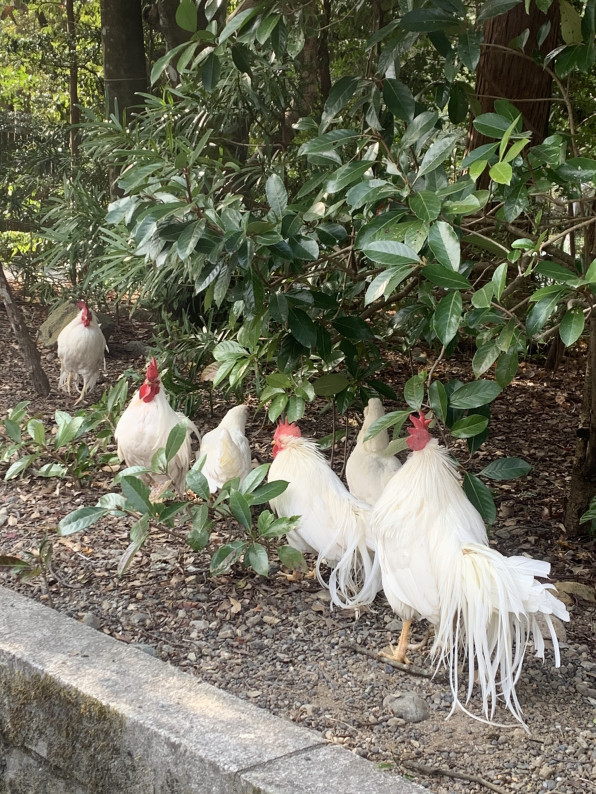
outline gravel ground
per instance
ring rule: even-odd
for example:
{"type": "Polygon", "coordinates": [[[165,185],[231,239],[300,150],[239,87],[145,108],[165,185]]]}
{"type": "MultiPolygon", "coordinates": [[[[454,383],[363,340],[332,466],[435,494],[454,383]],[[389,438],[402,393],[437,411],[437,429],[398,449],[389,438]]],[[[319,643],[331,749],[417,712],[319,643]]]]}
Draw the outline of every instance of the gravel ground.
{"type": "MultiPolygon", "coordinates": [[[[561,646],[562,666],[555,670],[550,652],[544,665],[528,654],[517,690],[530,733],[524,732],[503,709],[496,715],[508,728],[482,724],[459,712],[452,715],[448,685],[442,672],[431,678],[404,673],[378,658],[377,651],[398,637],[400,624],[381,595],[364,614],[330,610],[327,593],[310,580],[289,583],[279,570],[266,580],[239,569],[228,576],[208,579],[208,554],[197,554],[160,533],[153,534],[124,578],[116,577],[117,563],[128,543],[128,528],[112,518],[82,534],[55,540],[49,590],[41,578],[20,582],[7,573],[0,574],[1,582],[125,642],[139,644],[147,652],[282,717],[321,731],[329,742],[340,744],[394,772],[406,775],[436,794],[491,791],[571,794],[596,791],[596,665],[594,650],[596,603],[593,599],[594,544],[566,539],[560,522],[581,392],[582,360],[569,359],[550,381],[540,369],[528,365],[495,406],[487,461],[496,453],[524,457],[536,467],[524,481],[494,484],[499,514],[493,530],[494,545],[505,553],[526,553],[552,562],[554,581],[572,582],[564,596],[572,617],[561,646]],[[541,421],[529,430],[528,417],[539,415],[541,421]]],[[[66,513],[82,504],[92,504],[110,486],[107,477],[82,490],[68,482],[28,478],[0,483],[0,554],[19,554],[34,549],[66,513]]],[[[0,416],[20,399],[31,399],[34,411],[50,416],[56,407],[67,408],[64,397],[54,391],[45,401],[31,394],[1,307],[0,336],[8,363],[0,390],[0,416]]],[[[255,415],[247,428],[253,450],[263,460],[268,460],[271,429],[255,415]]],[[[141,360],[110,359],[105,381],[112,382],[125,367],[142,366],[141,360]]],[[[44,351],[43,364],[55,388],[59,368],[53,353],[44,351]]],[[[303,425],[304,434],[323,435],[326,421],[311,416],[303,425]]],[[[125,323],[119,330],[123,341],[149,332],[125,323]]],[[[220,523],[211,548],[238,530],[220,523]]],[[[424,651],[412,654],[417,667],[429,670],[424,651]]],[[[44,310],[28,306],[31,325],[40,321],[44,310]]],[[[404,364],[393,363],[395,381],[404,377],[404,364]]],[[[218,420],[200,417],[205,430],[218,420]]],[[[472,700],[472,711],[480,712],[478,699],[472,700]]]]}

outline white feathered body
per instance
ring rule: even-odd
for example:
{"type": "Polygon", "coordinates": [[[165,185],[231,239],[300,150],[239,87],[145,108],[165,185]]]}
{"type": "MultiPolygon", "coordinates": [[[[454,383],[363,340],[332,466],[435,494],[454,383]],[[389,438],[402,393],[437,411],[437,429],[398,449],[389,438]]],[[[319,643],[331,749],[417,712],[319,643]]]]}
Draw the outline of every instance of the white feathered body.
{"type": "Polygon", "coordinates": [[[201,442],[199,457],[206,456],[202,471],[208,482],[211,494],[215,492],[231,479],[238,478],[242,481],[249,473],[251,469],[251,454],[248,440],[245,435],[245,430],[248,406],[240,405],[229,410],[218,426],[204,435],[201,442]]]}
{"type": "Polygon", "coordinates": [[[283,493],[270,501],[271,508],[279,516],[301,516],[298,526],[287,535],[288,544],[303,552],[312,552],[318,555],[317,572],[323,558],[333,568],[329,583],[333,603],[344,608],[372,602],[381,585],[378,566],[369,534],[368,522],[370,515],[370,506],[351,495],[320,452],[315,442],[301,437],[284,437],[284,447],[274,459],[268,473],[268,481],[285,480],[290,484],[283,493]]]}
{"type": "Polygon", "coordinates": [[[144,402],[137,391],[120,418],[115,431],[115,439],[118,445],[117,453],[120,460],[124,460],[127,466],[139,466],[150,467],[153,456],[158,449],[165,447],[169,434],[175,425],[186,421],[188,429],[186,438],[177,453],[168,465],[169,476],[156,474],[147,475],[148,479],[157,485],[164,484],[171,479],[178,493],[185,492],[185,478],[190,467],[191,455],[191,432],[199,433],[196,428],[182,413],[178,413],[170,406],[164,389],[161,385],[159,391],[150,402],[144,402]]]}
{"type": "Polygon", "coordinates": [[[105,364],[105,357],[106,341],[99,325],[92,315],[89,325],[85,326],[82,321],[83,310],[78,315],[62,329],[57,340],[57,354],[61,364],[59,387],[70,392],[70,386],[73,380],[76,388],[79,375],[83,380],[83,387],[85,391],[91,391],[96,385],[101,369],[105,364]]]}
{"type": "Polygon", "coordinates": [[[385,415],[381,401],[377,398],[371,398],[364,410],[364,421],[357,438],[357,443],[349,457],[346,466],[346,478],[350,492],[356,497],[372,505],[377,501],[385,486],[401,465],[400,461],[394,456],[390,444],[387,430],[382,431],[371,439],[364,441],[365,436],[373,422],[385,415]]]}
{"type": "Polygon", "coordinates": [[[433,438],[424,449],[412,453],[402,468],[394,475],[374,507],[372,525],[382,574],[383,588],[391,607],[406,620],[423,616],[435,626],[435,641],[431,652],[438,664],[445,663],[449,670],[454,703],[465,709],[460,700],[458,673],[460,662],[467,661],[467,703],[476,680],[480,687],[485,718],[492,721],[497,698],[501,698],[516,718],[523,723],[514,685],[520,674],[527,641],[532,636],[537,657],[544,658],[544,640],[540,626],[547,626],[554,648],[556,666],[560,664],[558,643],[551,617],[569,620],[565,606],[554,595],[552,585],[540,583],[535,577],[547,577],[550,563],[519,556],[506,557],[489,547],[484,523],[479,513],[467,498],[458,480],[455,465],[445,449],[433,438]]]}

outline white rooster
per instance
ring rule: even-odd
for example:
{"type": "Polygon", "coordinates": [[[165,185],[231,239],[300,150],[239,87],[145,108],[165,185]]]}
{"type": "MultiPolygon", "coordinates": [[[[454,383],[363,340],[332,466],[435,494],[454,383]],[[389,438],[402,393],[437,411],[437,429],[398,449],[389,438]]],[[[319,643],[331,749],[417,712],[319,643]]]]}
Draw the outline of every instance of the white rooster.
{"type": "Polygon", "coordinates": [[[365,436],[372,424],[384,416],[384,410],[380,398],[370,398],[367,405],[364,409],[364,420],[357,438],[357,443],[349,457],[346,466],[346,478],[350,492],[356,497],[372,505],[377,501],[385,486],[401,465],[400,461],[394,456],[394,451],[401,446],[401,439],[390,442],[387,430],[383,430],[371,439],[365,441],[365,436]]]}
{"type": "Polygon", "coordinates": [[[245,435],[245,429],[248,409],[246,405],[238,405],[229,410],[216,428],[204,434],[201,443],[198,457],[206,456],[202,471],[208,482],[211,494],[215,492],[231,479],[238,478],[242,481],[249,473],[251,469],[251,454],[248,440],[245,435]]]}
{"type": "Polygon", "coordinates": [[[379,571],[368,533],[370,506],[351,495],[320,452],[314,441],[303,438],[297,424],[279,423],[274,435],[273,460],[268,473],[268,481],[285,480],[290,484],[283,493],[270,501],[271,508],[279,516],[301,515],[299,525],[287,535],[287,543],[300,551],[317,553],[317,574],[320,582],[325,585],[320,573],[320,565],[324,558],[332,569],[329,584],[332,602],[340,607],[354,607],[372,602],[381,586],[379,571]]]}
{"type": "Polygon", "coordinates": [[[119,420],[115,430],[115,439],[118,445],[117,453],[120,460],[124,460],[127,466],[137,466],[150,467],[154,455],[157,450],[165,447],[169,435],[174,426],[183,422],[187,422],[187,436],[179,449],[168,465],[168,477],[164,474],[147,474],[145,478],[154,484],[155,488],[161,492],[171,480],[179,494],[183,494],[185,490],[185,478],[190,466],[191,456],[191,431],[200,439],[198,429],[186,416],[173,410],[160,381],[155,358],[152,358],[147,368],[145,381],[132,398],[119,420]]]}
{"type": "Polygon", "coordinates": [[[501,698],[517,720],[523,723],[515,686],[520,675],[528,637],[532,636],[537,657],[544,658],[544,640],[541,628],[547,627],[554,647],[555,665],[560,665],[559,648],[552,617],[569,620],[565,606],[553,594],[554,586],[539,582],[535,577],[548,577],[551,564],[521,556],[506,557],[489,547],[484,522],[463,491],[456,472],[456,466],[446,450],[428,432],[429,420],[412,416],[408,442],[412,454],[390,481],[374,507],[371,525],[376,542],[385,594],[392,608],[405,621],[394,658],[404,663],[411,620],[424,617],[435,627],[435,639],[431,652],[438,665],[445,663],[448,668],[454,708],[458,705],[469,714],[459,699],[459,664],[465,662],[467,669],[467,704],[476,681],[480,684],[484,717],[492,722],[497,698],[501,698]]]}
{"type": "Polygon", "coordinates": [[[87,391],[91,391],[96,385],[102,365],[105,369],[105,358],[106,342],[100,326],[84,301],[80,300],[76,305],[81,312],[61,330],[57,340],[57,354],[61,364],[59,387],[64,390],[70,395],[72,382],[78,392],[78,381],[80,375],[83,380],[82,390],[76,404],[83,400],[87,391]]]}

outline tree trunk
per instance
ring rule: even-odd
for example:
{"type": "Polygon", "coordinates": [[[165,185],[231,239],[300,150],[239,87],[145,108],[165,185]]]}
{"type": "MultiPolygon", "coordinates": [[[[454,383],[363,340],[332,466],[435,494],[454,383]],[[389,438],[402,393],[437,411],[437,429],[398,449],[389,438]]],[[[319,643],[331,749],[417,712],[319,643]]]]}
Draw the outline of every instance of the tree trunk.
{"type": "MultiPolygon", "coordinates": [[[[114,115],[123,124],[129,123],[136,107],[141,106],[143,101],[137,94],[148,90],[141,8],[141,0],[100,0],[104,74],[105,82],[106,116],[114,115]]],[[[110,191],[113,199],[119,195],[117,185],[118,171],[110,168],[110,191]]]]}
{"type": "Polygon", "coordinates": [[[39,351],[31,338],[19,306],[15,303],[1,263],[0,264],[0,296],[4,304],[10,325],[24,360],[31,373],[31,383],[36,392],[44,397],[50,393],[49,381],[41,366],[39,351]]]}
{"type": "Polygon", "coordinates": [[[80,121],[80,112],[78,96],[78,64],[76,48],[76,34],[74,10],[74,0],[66,0],[67,33],[69,56],[69,101],[70,123],[71,127],[70,132],[70,150],[71,156],[75,157],[78,150],[78,134],[76,127],[80,121]]]}
{"type": "MultiPolygon", "coordinates": [[[[559,3],[553,3],[546,14],[538,10],[533,1],[528,14],[525,10],[525,6],[522,2],[506,13],[487,21],[484,26],[484,42],[476,73],[475,92],[480,105],[480,113],[494,112],[494,99],[506,99],[513,103],[522,115],[524,129],[532,131],[532,146],[542,142],[547,133],[552,82],[550,75],[529,57],[537,50],[544,56],[556,47],[559,33],[559,3]],[[509,42],[528,29],[529,33],[523,52],[509,48],[509,42]],[[537,40],[538,31],[548,20],[551,29],[539,48],[537,40]]],[[[490,141],[471,127],[469,148],[473,149],[490,141]]]]}

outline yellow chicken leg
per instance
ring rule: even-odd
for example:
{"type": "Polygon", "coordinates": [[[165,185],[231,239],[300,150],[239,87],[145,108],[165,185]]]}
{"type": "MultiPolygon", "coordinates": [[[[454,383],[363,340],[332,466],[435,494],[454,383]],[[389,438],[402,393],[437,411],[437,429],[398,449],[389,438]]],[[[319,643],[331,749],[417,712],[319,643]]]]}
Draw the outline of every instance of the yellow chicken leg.
{"type": "Polygon", "coordinates": [[[391,653],[387,653],[382,650],[379,655],[398,662],[402,664],[410,664],[410,662],[405,655],[408,648],[408,638],[412,620],[403,620],[402,630],[398,642],[397,649],[390,645],[391,653]]]}

